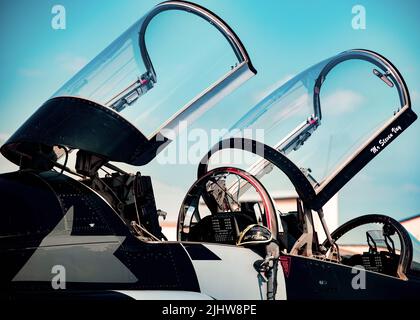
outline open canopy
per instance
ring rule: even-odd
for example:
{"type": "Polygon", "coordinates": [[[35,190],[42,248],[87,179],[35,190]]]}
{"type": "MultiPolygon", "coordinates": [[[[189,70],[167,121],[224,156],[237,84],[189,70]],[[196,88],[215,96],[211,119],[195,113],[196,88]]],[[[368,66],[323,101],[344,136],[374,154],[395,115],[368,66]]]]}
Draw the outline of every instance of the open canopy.
{"type": "Polygon", "coordinates": [[[2,154],[17,164],[22,163],[22,157],[31,158],[34,152],[44,151],[57,145],[87,151],[111,160],[139,165],[147,163],[154,157],[162,144],[178,133],[182,120],[189,124],[256,73],[240,40],[226,23],[207,9],[192,3],[180,1],[167,1],[158,5],[135,23],[57,91],[2,147],[2,154]]]}
{"type": "MultiPolygon", "coordinates": [[[[364,50],[349,50],[321,62],[294,77],[279,87],[257,104],[232,127],[230,132],[242,132],[246,129],[264,129],[264,142],[291,160],[304,173],[314,189],[315,195],[311,205],[312,209],[319,209],[324,204],[360,170],[386,147],[418,117],[412,110],[408,91],[403,79],[396,68],[387,60],[375,52],[364,50]]],[[[267,172],[266,167],[272,165],[266,160],[262,160],[248,168],[250,172],[259,178],[267,172]]],[[[301,181],[300,171],[295,180],[301,181]]]]}

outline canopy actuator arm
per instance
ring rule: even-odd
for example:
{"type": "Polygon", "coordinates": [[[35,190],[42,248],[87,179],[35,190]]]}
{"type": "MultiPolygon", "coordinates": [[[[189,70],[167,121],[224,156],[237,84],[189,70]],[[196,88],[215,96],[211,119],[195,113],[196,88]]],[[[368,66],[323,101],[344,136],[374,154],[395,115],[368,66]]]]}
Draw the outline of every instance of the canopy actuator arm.
{"type": "Polygon", "coordinates": [[[122,111],[124,109],[130,105],[147,92],[154,87],[155,82],[149,72],[147,72],[142,75],[132,84],[118,94],[106,103],[106,107],[107,106],[113,109],[118,112],[122,111]]]}

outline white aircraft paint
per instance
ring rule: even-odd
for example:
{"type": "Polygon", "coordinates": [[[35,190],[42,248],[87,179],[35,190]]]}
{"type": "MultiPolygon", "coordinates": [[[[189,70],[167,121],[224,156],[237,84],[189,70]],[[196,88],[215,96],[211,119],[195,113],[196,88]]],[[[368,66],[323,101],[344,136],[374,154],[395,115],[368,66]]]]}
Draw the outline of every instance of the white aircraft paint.
{"type": "MultiPolygon", "coordinates": [[[[261,259],[261,257],[249,249],[234,246],[211,244],[204,245],[222,259],[220,260],[193,260],[192,262],[196,271],[199,282],[201,292],[215,299],[228,300],[255,300],[266,299],[267,295],[267,287],[265,282],[261,282],[261,278],[258,277],[258,273],[253,266],[254,262],[261,259]]],[[[276,299],[286,300],[286,287],[283,272],[279,263],[278,278],[278,287],[276,299]]]]}
{"type": "Polygon", "coordinates": [[[73,207],[71,207],[59,223],[49,235],[45,237],[28,261],[16,275],[12,281],[51,281],[55,275],[52,271],[53,267],[59,265],[65,267],[65,280],[69,282],[97,282],[112,283],[116,282],[129,283],[133,283],[138,280],[131,272],[114,254],[126,237],[108,236],[72,236],[71,232],[73,225],[73,207]]]}

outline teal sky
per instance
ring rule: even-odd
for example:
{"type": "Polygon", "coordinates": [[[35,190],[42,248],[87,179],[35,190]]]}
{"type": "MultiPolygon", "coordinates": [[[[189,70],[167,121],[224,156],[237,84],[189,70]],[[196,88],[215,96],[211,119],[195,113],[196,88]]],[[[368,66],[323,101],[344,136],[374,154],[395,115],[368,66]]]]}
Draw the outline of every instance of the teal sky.
{"type": "MultiPolygon", "coordinates": [[[[234,29],[246,47],[255,67],[260,72],[222,103],[232,105],[223,120],[228,124],[232,124],[257,102],[259,96],[275,83],[289,75],[293,75],[324,59],[350,48],[364,48],[376,51],[384,55],[395,64],[404,77],[410,90],[414,110],[419,113],[420,91],[419,75],[420,71],[420,22],[418,18],[420,2],[415,0],[351,1],[302,0],[290,1],[268,0],[195,0],[200,4],[217,13],[234,29]],[[366,7],[366,30],[354,30],[351,26],[352,15],[351,10],[356,3],[366,7]]],[[[0,32],[3,43],[0,53],[0,63],[2,70],[0,74],[0,142],[15,131],[22,122],[85,64],[159,1],[146,0],[102,1],[63,0],[59,1],[3,0],[0,4],[0,32]],[[66,8],[67,28],[63,30],[52,30],[51,25],[51,9],[54,4],[61,4],[66,8]]],[[[420,155],[418,139],[420,135],[420,121],[418,121],[393,144],[340,192],[340,223],[363,213],[385,213],[400,219],[420,212],[420,155]]],[[[176,180],[175,187],[185,191],[195,178],[195,166],[184,166],[175,170],[171,165],[164,167],[152,162],[143,172],[156,175],[159,184],[170,185],[176,180]]],[[[220,107],[211,111],[197,125],[217,123],[221,111],[220,107]]],[[[0,162],[0,172],[8,171],[12,167],[1,157],[0,162]]],[[[166,196],[156,196],[163,202],[166,196]]]]}

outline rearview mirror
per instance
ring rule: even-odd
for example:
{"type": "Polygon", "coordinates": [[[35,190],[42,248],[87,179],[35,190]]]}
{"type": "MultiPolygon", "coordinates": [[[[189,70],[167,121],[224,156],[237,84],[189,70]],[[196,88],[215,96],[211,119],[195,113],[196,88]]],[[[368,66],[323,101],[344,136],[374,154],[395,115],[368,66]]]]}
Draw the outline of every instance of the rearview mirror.
{"type": "Polygon", "coordinates": [[[254,224],[247,227],[241,232],[239,236],[236,244],[239,246],[248,245],[261,244],[265,244],[270,242],[274,239],[273,238],[271,231],[267,228],[263,226],[256,224],[254,224]]]}

